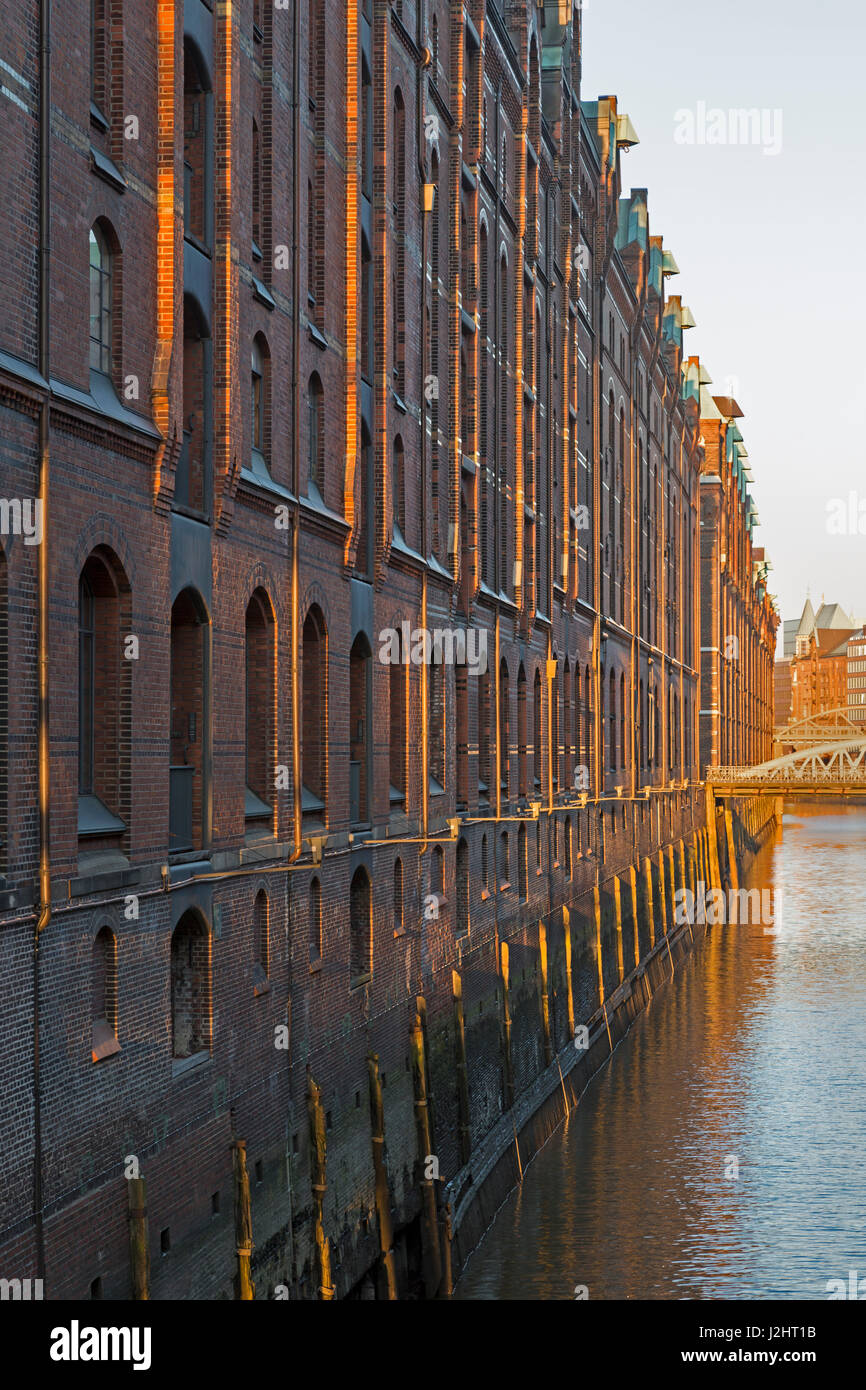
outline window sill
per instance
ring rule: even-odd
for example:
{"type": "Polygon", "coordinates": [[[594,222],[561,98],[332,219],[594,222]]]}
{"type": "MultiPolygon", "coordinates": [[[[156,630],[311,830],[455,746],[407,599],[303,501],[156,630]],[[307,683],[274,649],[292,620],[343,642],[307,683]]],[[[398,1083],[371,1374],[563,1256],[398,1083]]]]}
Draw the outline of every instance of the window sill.
{"type": "Polygon", "coordinates": [[[328,345],[327,340],[323,333],[312,323],[308,323],[308,330],[310,338],[315,345],[321,350],[326,350],[328,345]]]}
{"type": "Polygon", "coordinates": [[[316,958],[318,959],[311,960],[309,964],[309,974],[316,974],[321,972],[323,967],[323,962],[321,958],[316,958]]]}
{"type": "Polygon", "coordinates": [[[94,1064],[113,1056],[121,1051],[121,1046],[111,1027],[105,1019],[94,1020],[92,1032],[92,1046],[91,1057],[94,1064]]]}
{"type": "Polygon", "coordinates": [[[393,929],[393,938],[398,939],[407,935],[406,928],[402,925],[393,929]]]}
{"type": "Polygon", "coordinates": [[[489,899],[491,895],[488,889],[482,889],[481,892],[480,897],[483,902],[489,899]]]}
{"type": "Polygon", "coordinates": [[[355,977],[350,980],[350,991],[356,990],[370,983],[372,976],[372,972],[365,972],[367,973],[355,977]]]}
{"type": "Polygon", "coordinates": [[[128,183],[125,177],[110,158],[104,155],[91,144],[90,149],[91,166],[93,173],[119,192],[124,193],[127,189],[128,183]]]}
{"type": "Polygon", "coordinates": [[[108,131],[109,127],[108,121],[97,104],[91,100],[90,107],[90,123],[104,133],[108,131]]]}
{"type": "Polygon", "coordinates": [[[172,1059],[172,1077],[176,1078],[200,1067],[211,1060],[210,1050],[202,1050],[187,1057],[172,1059]]]}
{"type": "Polygon", "coordinates": [[[499,892],[503,893],[509,890],[511,887],[510,881],[505,881],[499,885],[499,892]]]}

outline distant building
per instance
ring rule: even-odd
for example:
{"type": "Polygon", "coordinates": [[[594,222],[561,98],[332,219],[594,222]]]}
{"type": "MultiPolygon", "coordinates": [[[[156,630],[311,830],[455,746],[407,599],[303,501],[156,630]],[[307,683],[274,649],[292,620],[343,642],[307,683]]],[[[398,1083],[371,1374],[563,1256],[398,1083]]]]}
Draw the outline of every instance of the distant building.
{"type": "Polygon", "coordinates": [[[785,621],[783,633],[783,659],[775,664],[776,729],[820,714],[846,708],[848,704],[848,682],[849,640],[858,633],[856,626],[839,604],[822,604],[816,613],[808,597],[799,620],[785,621]]]}
{"type": "Polygon", "coordinates": [[[852,635],[847,641],[847,696],[848,718],[854,723],[866,726],[866,627],[852,635]]]}

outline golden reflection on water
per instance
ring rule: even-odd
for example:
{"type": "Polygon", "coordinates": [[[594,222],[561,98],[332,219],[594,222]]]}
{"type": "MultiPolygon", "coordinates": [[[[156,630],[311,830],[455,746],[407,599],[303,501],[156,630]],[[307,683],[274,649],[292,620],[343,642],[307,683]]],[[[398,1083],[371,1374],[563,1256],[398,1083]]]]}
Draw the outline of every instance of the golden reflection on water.
{"type": "Polygon", "coordinates": [[[663,986],[582,1097],[578,1108],[526,1170],[522,1190],[510,1198],[472,1258],[454,1294],[461,1299],[573,1299],[575,1286],[587,1285],[590,1299],[827,1298],[827,1281],[866,1268],[866,808],[792,803],[786,807],[783,835],[764,847],[742,886],[782,892],[781,924],[715,927],[673,980],[663,986]]]}

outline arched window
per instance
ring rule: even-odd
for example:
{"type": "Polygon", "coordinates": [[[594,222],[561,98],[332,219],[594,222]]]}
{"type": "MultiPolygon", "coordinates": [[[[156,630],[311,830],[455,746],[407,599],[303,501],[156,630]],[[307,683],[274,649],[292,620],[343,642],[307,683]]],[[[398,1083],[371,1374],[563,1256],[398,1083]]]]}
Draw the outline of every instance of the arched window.
{"type": "Polygon", "coordinates": [[[435,845],[432,851],[430,859],[430,894],[442,899],[444,895],[444,856],[441,846],[435,845]]]}
{"type": "Polygon", "coordinates": [[[323,389],[319,375],[314,371],[310,377],[308,385],[308,480],[322,497],[324,490],[324,412],[323,389]]]}
{"type": "Polygon", "coordinates": [[[482,834],[481,845],[481,879],[482,889],[485,893],[489,891],[489,863],[488,840],[487,834],[482,834]]]}
{"type": "Polygon", "coordinates": [[[432,76],[435,83],[438,67],[438,23],[437,16],[434,14],[431,21],[431,60],[432,76]]]}
{"type": "Polygon", "coordinates": [[[488,496],[490,484],[488,380],[489,376],[488,343],[490,329],[489,316],[489,295],[488,240],[486,224],[482,223],[479,236],[479,296],[480,330],[478,378],[478,463],[480,471],[479,478],[479,525],[481,556],[481,578],[487,584],[491,584],[490,561],[489,511],[488,496]]]}
{"type": "Polygon", "coordinates": [[[583,733],[581,675],[579,664],[576,662],[573,679],[574,735],[574,757],[575,767],[571,783],[576,791],[588,791],[583,770],[585,763],[583,748],[583,733]]]}
{"type": "Polygon", "coordinates": [[[257,334],[253,340],[251,354],[252,443],[253,450],[261,455],[267,464],[269,454],[270,436],[269,422],[270,404],[270,359],[266,340],[262,334],[257,334]]]}
{"type": "Polygon", "coordinates": [[[90,0],[90,55],[91,99],[103,121],[109,105],[108,99],[110,90],[110,61],[111,49],[109,33],[108,5],[105,0],[90,0]]]}
{"type": "Polygon", "coordinates": [[[105,230],[98,222],[90,230],[90,368],[110,377],[113,372],[113,257],[105,230]]]}
{"type": "Polygon", "coordinates": [[[560,739],[559,722],[559,665],[557,661],[551,683],[550,698],[550,747],[552,774],[551,778],[554,791],[558,790],[559,784],[560,739]]]}
{"type": "Polygon", "coordinates": [[[392,187],[394,214],[394,254],[395,272],[392,291],[394,324],[393,337],[393,372],[397,392],[402,395],[405,388],[405,347],[404,336],[405,302],[404,292],[405,272],[405,112],[401,90],[397,88],[394,95],[393,118],[393,183],[392,187]]]}
{"type": "Polygon", "coordinates": [[[460,936],[468,934],[470,928],[469,856],[468,846],[466,840],[462,838],[458,841],[456,856],[456,934],[460,936]]]}
{"type": "Polygon", "coordinates": [[[210,80],[201,54],[193,39],[184,37],[184,108],[183,127],[184,149],[184,237],[208,250],[212,247],[213,232],[213,204],[212,189],[213,167],[212,147],[213,97],[210,80]]]}
{"type": "Polygon", "coordinates": [[[311,879],[309,899],[309,952],[311,965],[321,961],[322,955],[322,917],[321,886],[319,878],[315,876],[311,879]]]}
{"type": "Polygon", "coordinates": [[[617,694],[615,673],[611,670],[609,678],[609,703],[608,710],[609,732],[609,766],[611,771],[615,771],[617,766],[617,733],[616,704],[617,694]]]}
{"type": "Polygon", "coordinates": [[[254,990],[260,993],[267,984],[270,968],[269,913],[269,905],[267,893],[261,888],[256,895],[253,908],[253,948],[254,952],[253,973],[254,990]]]}
{"type": "Polygon", "coordinates": [[[489,798],[491,781],[490,756],[490,684],[489,673],[485,671],[476,677],[478,750],[478,784],[479,800],[486,802],[489,798]]]}
{"type": "Polygon", "coordinates": [[[541,784],[543,760],[542,755],[542,686],[540,672],[536,669],[534,681],[533,718],[534,770],[534,787],[537,792],[541,789],[541,784]]]}
{"type": "Polygon", "coordinates": [[[304,816],[317,822],[324,822],[326,815],[327,781],[327,699],[327,631],[321,610],[316,605],[310,609],[303,626],[302,643],[303,735],[302,742],[302,808],[304,816]]]}
{"type": "Polygon", "coordinates": [[[0,546],[0,874],[5,872],[9,865],[8,827],[9,819],[9,779],[10,763],[8,750],[9,670],[8,584],[6,556],[0,546]]]}
{"type": "Polygon", "coordinates": [[[130,813],[130,786],[131,662],[124,660],[122,636],[128,632],[131,618],[129,586],[115,557],[104,548],[97,548],[87,560],[78,581],[78,830],[80,851],[121,851],[130,813]]]}
{"type": "Polygon", "coordinates": [[[440,795],[445,789],[446,766],[445,751],[445,681],[441,647],[434,646],[431,660],[427,668],[428,674],[428,727],[429,789],[430,795],[440,795]]]}
{"type": "Polygon", "coordinates": [[[508,834],[505,830],[499,833],[497,844],[497,885],[500,891],[509,886],[509,847],[508,834]]]}
{"type": "Polygon", "coordinates": [[[392,809],[404,808],[406,800],[406,773],[408,753],[406,739],[406,683],[408,668],[404,663],[405,654],[402,633],[399,638],[399,661],[392,661],[389,667],[390,773],[389,800],[392,809]]]}
{"type": "Polygon", "coordinates": [[[170,795],[170,825],[169,844],[171,851],[177,853],[201,849],[204,842],[204,809],[207,803],[204,779],[207,765],[205,715],[205,676],[208,666],[207,644],[209,635],[208,615],[199,595],[191,589],[185,589],[175,599],[171,612],[171,658],[170,795]]]}
{"type": "Polygon", "coordinates": [[[271,834],[273,830],[274,744],[275,687],[273,610],[268,597],[263,589],[256,589],[249,602],[245,619],[245,721],[246,775],[245,814],[248,834],[271,834]]]}
{"type": "Polygon", "coordinates": [[[528,789],[527,776],[527,701],[525,668],[521,662],[518,672],[517,689],[517,716],[518,726],[517,730],[518,752],[518,797],[526,798],[528,789]]]}
{"type": "Polygon", "coordinates": [[[350,887],[350,983],[353,988],[369,980],[372,972],[372,940],[371,885],[367,871],[362,865],[354,873],[350,887]]]}
{"type": "Polygon", "coordinates": [[[527,837],[525,825],[521,823],[518,833],[518,862],[519,898],[521,902],[527,901],[528,893],[527,837]]]}
{"type": "Polygon", "coordinates": [[[406,540],[404,450],[402,438],[398,433],[394,441],[392,457],[392,489],[394,524],[397,540],[406,540]]]}
{"type": "Polygon", "coordinates": [[[176,472],[174,498],[175,505],[203,515],[209,506],[212,427],[212,341],[207,323],[196,300],[189,294],[184,297],[183,337],[183,431],[182,446],[176,472]]]}
{"type": "Polygon", "coordinates": [[[398,857],[394,860],[393,877],[393,927],[396,934],[402,932],[404,919],[403,914],[404,909],[403,902],[403,869],[402,860],[398,857]]]}
{"type": "Polygon", "coordinates": [[[499,741],[500,747],[500,787],[503,799],[507,800],[509,795],[509,773],[510,763],[509,740],[510,690],[507,664],[503,657],[500,663],[499,741]]]}
{"type": "Polygon", "coordinates": [[[171,993],[172,1057],[181,1060],[209,1051],[211,1043],[211,984],[210,935],[196,911],[188,910],[181,918],[174,930],[171,940],[171,993]]]}
{"type": "Polygon", "coordinates": [[[261,258],[262,225],[261,204],[261,190],[262,186],[261,171],[261,152],[258,122],[253,118],[252,127],[252,251],[257,260],[261,258]]]}
{"type": "Polygon", "coordinates": [[[354,639],[350,653],[349,724],[350,766],[350,818],[353,828],[368,823],[370,818],[371,744],[370,736],[371,680],[372,665],[370,645],[365,635],[360,632],[354,639]]]}
{"type": "Polygon", "coordinates": [[[625,675],[621,673],[620,680],[620,767],[624,769],[628,766],[628,758],[627,753],[628,749],[626,715],[626,686],[625,675]]]}
{"type": "Polygon", "coordinates": [[[91,1007],[92,1029],[92,1061],[97,1062],[121,1050],[116,1036],[117,1026],[117,945],[115,936],[109,927],[103,926],[94,938],[91,954],[91,1007]]]}
{"type": "Polygon", "coordinates": [[[564,864],[566,876],[571,879],[572,871],[572,829],[571,818],[567,816],[564,822],[564,864]]]}

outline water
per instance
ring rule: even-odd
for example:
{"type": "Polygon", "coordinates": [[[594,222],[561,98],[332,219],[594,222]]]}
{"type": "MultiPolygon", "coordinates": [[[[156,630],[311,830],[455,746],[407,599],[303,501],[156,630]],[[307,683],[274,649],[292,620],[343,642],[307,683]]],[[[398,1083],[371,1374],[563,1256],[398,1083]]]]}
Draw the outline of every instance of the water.
{"type": "Polygon", "coordinates": [[[866,1292],[866,808],[788,804],[781,838],[764,846],[742,886],[783,890],[781,926],[768,932],[762,924],[715,927],[673,980],[663,986],[584,1093],[579,1105],[526,1170],[523,1185],[505,1204],[457,1284],[460,1299],[573,1299],[584,1285],[590,1299],[828,1299],[827,1283],[857,1270],[866,1292]]]}

